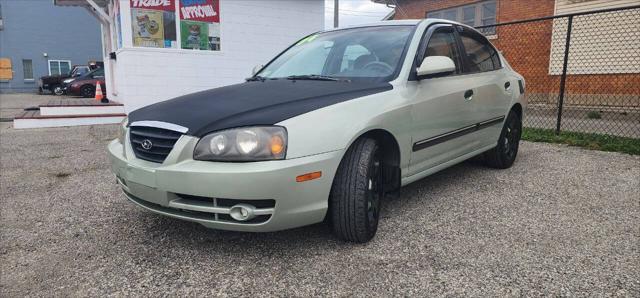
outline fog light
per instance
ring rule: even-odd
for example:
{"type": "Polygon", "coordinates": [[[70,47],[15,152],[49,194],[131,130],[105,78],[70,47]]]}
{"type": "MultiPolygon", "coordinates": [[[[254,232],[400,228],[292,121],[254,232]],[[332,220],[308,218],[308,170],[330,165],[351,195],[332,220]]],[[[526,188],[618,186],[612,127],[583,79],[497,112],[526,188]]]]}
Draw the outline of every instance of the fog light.
{"type": "Polygon", "coordinates": [[[234,219],[238,221],[246,221],[254,218],[255,216],[254,212],[255,208],[256,207],[246,204],[238,204],[231,207],[229,215],[234,219]]]}

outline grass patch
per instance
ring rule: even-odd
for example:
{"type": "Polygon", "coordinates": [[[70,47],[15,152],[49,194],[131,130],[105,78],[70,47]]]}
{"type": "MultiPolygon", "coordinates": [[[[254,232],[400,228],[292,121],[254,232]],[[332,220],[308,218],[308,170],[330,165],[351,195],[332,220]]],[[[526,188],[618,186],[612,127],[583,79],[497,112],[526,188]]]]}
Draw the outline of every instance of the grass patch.
{"type": "Polygon", "coordinates": [[[550,129],[524,128],[523,130],[522,139],[528,141],[566,144],[570,146],[575,146],[595,150],[619,152],[635,155],[640,155],[640,139],[605,135],[590,133],[566,132],[561,131],[559,135],[555,135],[555,130],[550,129]]]}
{"type": "Polygon", "coordinates": [[[601,112],[595,111],[589,111],[587,114],[587,118],[590,119],[601,119],[602,117],[600,113],[601,112]]]}

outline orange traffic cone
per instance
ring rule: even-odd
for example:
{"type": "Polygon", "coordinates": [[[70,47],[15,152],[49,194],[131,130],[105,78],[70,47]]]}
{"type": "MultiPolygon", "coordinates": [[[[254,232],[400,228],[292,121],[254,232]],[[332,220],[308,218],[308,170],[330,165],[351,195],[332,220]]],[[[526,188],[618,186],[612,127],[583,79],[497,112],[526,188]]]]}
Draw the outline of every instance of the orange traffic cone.
{"type": "Polygon", "coordinates": [[[102,90],[100,83],[101,82],[96,82],[95,99],[96,101],[105,102],[106,102],[106,98],[104,98],[102,90]]]}

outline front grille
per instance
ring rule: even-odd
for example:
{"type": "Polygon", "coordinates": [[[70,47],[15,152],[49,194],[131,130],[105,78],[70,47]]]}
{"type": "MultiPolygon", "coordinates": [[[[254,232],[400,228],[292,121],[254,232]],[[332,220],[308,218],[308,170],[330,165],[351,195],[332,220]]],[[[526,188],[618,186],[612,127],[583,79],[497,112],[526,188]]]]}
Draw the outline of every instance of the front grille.
{"type": "MultiPolygon", "coordinates": [[[[252,205],[257,208],[275,208],[275,200],[272,199],[256,200],[232,199],[216,198],[216,205],[222,207],[231,207],[237,204],[247,204],[252,205]]],[[[176,194],[178,197],[189,200],[194,201],[206,202],[208,203],[213,201],[214,197],[206,197],[184,194],[176,194]]]]}
{"type": "Polygon", "coordinates": [[[129,128],[130,134],[130,140],[135,154],[137,158],[153,162],[162,163],[166,158],[173,148],[176,142],[181,137],[182,133],[170,130],[152,127],[132,126],[129,128]],[[150,145],[150,148],[145,149],[142,144],[150,145]]]}

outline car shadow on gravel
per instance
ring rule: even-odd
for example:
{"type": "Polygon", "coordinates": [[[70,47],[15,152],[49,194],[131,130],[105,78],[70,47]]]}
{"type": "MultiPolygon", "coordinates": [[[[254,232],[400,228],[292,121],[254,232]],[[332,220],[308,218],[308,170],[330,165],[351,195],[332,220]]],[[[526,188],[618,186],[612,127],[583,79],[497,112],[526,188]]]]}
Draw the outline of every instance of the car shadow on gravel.
{"type": "MultiPolygon", "coordinates": [[[[164,246],[183,249],[193,249],[206,251],[210,254],[240,250],[246,255],[263,254],[271,248],[279,250],[286,249],[303,252],[308,250],[315,251],[320,249],[349,247],[353,245],[361,245],[342,241],[334,237],[329,226],[323,223],[283,231],[264,233],[239,232],[209,229],[199,224],[166,217],[136,208],[137,215],[132,215],[133,218],[138,218],[145,223],[138,227],[142,229],[137,240],[143,243],[157,243],[160,239],[164,246]]],[[[457,181],[463,183],[466,176],[474,172],[488,170],[478,160],[470,160],[441,171],[402,188],[399,194],[391,195],[382,206],[381,228],[387,219],[401,217],[412,209],[421,208],[420,204],[426,204],[425,200],[431,200],[444,190],[451,181],[457,181]]],[[[375,238],[369,243],[375,243],[375,238]]],[[[391,238],[395,235],[386,235],[391,238]]]]}

